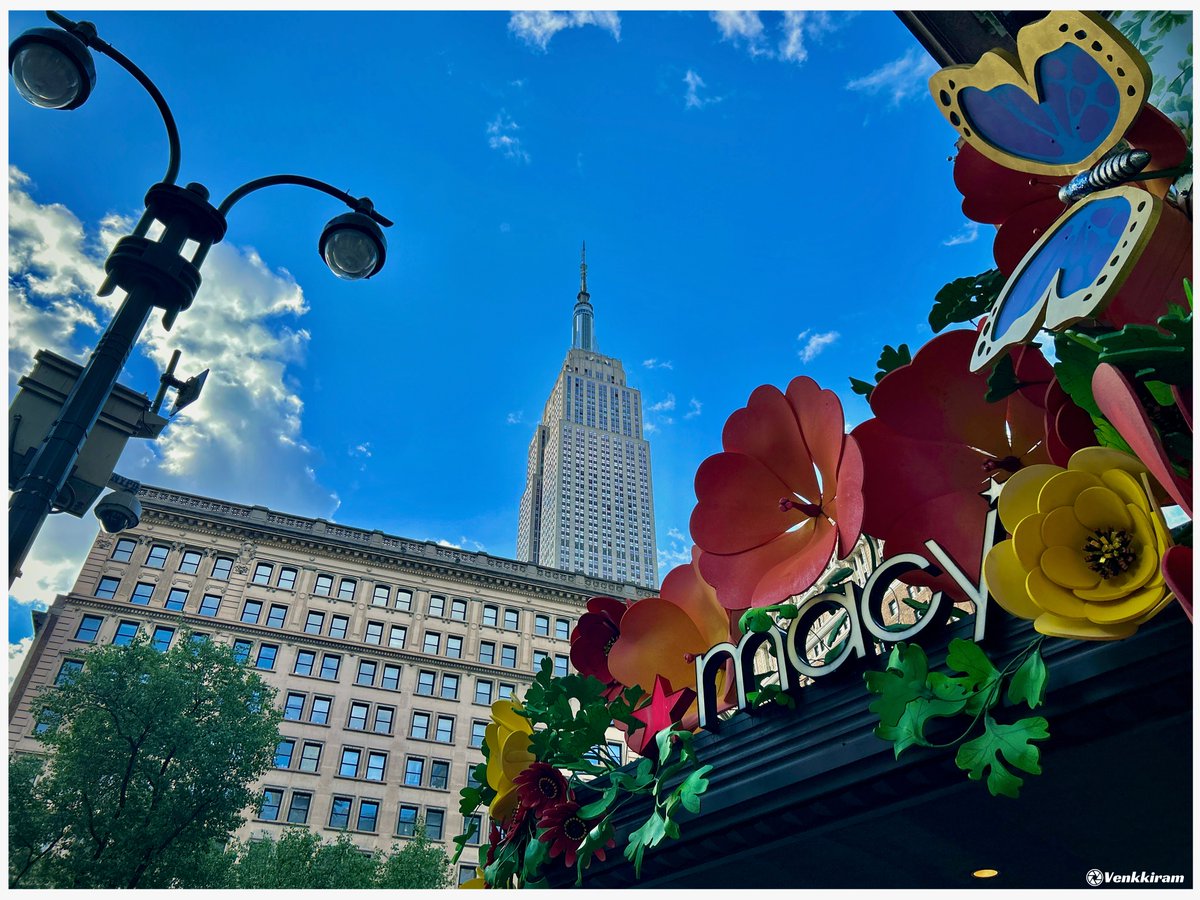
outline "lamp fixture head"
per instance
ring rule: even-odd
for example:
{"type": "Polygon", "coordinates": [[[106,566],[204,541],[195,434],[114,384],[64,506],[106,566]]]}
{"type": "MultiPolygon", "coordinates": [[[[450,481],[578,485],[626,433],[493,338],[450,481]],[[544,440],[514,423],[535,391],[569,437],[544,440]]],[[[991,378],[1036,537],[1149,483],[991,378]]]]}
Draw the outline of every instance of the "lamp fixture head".
{"type": "Polygon", "coordinates": [[[37,27],[26,31],[10,42],[9,65],[14,84],[21,96],[33,105],[49,109],[75,109],[85,102],[95,85],[96,77],[94,62],[86,44],[76,35],[58,28],[37,27]]]}
{"type": "Polygon", "coordinates": [[[361,212],[350,212],[335,217],[326,224],[319,242],[319,253],[334,274],[345,280],[356,280],[370,278],[382,268],[386,255],[386,240],[380,226],[369,216],[361,212]]]}

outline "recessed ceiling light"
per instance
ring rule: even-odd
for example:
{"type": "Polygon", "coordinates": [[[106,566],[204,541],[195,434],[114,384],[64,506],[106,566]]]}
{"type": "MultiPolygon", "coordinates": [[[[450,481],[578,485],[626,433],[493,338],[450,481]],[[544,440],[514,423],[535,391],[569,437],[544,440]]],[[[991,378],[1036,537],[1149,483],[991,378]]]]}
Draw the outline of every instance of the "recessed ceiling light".
{"type": "Polygon", "coordinates": [[[995,877],[999,874],[998,870],[988,868],[976,870],[972,874],[973,877],[983,879],[995,877]]]}

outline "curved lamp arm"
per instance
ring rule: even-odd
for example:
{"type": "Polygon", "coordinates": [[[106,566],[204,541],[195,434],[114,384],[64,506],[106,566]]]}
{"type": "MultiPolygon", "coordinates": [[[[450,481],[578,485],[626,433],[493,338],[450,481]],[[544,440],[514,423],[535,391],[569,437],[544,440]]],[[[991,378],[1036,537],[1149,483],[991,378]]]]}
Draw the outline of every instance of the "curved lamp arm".
{"type": "Polygon", "coordinates": [[[46,11],[47,19],[72,34],[90,48],[111,58],[134,77],[148,92],[160,111],[166,127],[169,146],[169,157],[167,171],[162,182],[173,185],[179,172],[181,151],[179,136],[174,118],[162,94],[144,72],[118,50],[97,37],[95,27],[89,22],[75,22],[53,11],[46,11]]]}
{"type": "Polygon", "coordinates": [[[376,212],[369,198],[357,198],[324,182],[304,176],[285,174],[262,177],[248,182],[237,188],[222,201],[218,208],[220,214],[225,217],[231,208],[240,200],[249,194],[266,187],[284,184],[303,186],[320,191],[336,198],[347,204],[352,210],[366,215],[383,227],[390,227],[395,223],[376,212]]]}

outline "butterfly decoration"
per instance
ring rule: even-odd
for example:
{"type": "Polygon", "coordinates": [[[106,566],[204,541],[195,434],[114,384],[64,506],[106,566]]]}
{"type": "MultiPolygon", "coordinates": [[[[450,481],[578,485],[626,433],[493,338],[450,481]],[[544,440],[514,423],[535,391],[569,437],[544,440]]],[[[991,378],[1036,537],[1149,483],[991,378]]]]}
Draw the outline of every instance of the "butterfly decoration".
{"type": "Polygon", "coordinates": [[[1018,32],[1016,56],[998,48],[984,55],[976,64],[945,67],[930,78],[930,90],[941,111],[965,142],[959,157],[965,172],[1009,172],[993,180],[993,195],[976,204],[985,210],[972,215],[970,196],[963,209],[976,220],[996,222],[985,208],[1002,206],[1008,215],[997,238],[996,259],[1009,276],[980,330],[970,365],[972,372],[987,367],[1009,348],[1026,342],[1041,328],[1054,330],[1103,315],[1112,325],[1147,316],[1144,308],[1130,315],[1130,304],[1151,304],[1148,311],[1162,311],[1191,271],[1191,227],[1185,216],[1162,199],[1170,180],[1162,170],[1179,162],[1187,150],[1177,128],[1145,101],[1153,77],[1144,59],[1116,28],[1096,13],[1057,11],[1018,32]],[[1028,190],[1029,204],[1013,210],[1013,188],[1028,190]]]}

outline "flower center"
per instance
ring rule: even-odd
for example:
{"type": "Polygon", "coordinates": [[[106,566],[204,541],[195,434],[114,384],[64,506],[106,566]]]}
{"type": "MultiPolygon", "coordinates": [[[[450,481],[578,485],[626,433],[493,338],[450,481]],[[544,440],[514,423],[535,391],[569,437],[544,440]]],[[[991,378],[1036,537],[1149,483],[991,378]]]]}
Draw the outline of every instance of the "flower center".
{"type": "Polygon", "coordinates": [[[586,835],[588,830],[586,824],[579,817],[572,817],[564,822],[562,829],[565,836],[572,841],[582,841],[586,835]]]}
{"type": "Polygon", "coordinates": [[[814,518],[822,512],[821,507],[815,504],[803,502],[798,502],[786,497],[779,500],[779,508],[781,512],[786,512],[793,509],[797,510],[810,518],[814,518]]]}
{"type": "Polygon", "coordinates": [[[603,651],[605,658],[607,658],[612,648],[615,644],[619,637],[619,635],[613,635],[604,646],[603,651]]]}
{"type": "Polygon", "coordinates": [[[992,472],[1000,469],[1012,473],[1017,471],[1022,468],[1022,464],[1017,457],[1011,455],[998,459],[994,458],[985,460],[981,467],[987,472],[992,472]]]}
{"type": "Polygon", "coordinates": [[[1138,554],[1133,545],[1133,536],[1123,529],[1111,528],[1102,528],[1094,531],[1085,542],[1083,549],[1084,559],[1089,568],[1105,579],[1110,579],[1126,571],[1137,562],[1138,554]]]}
{"type": "Polygon", "coordinates": [[[551,800],[557,799],[559,795],[558,784],[554,779],[546,776],[539,779],[538,786],[543,796],[551,800]]]}

